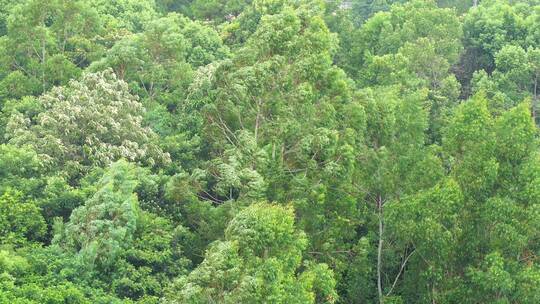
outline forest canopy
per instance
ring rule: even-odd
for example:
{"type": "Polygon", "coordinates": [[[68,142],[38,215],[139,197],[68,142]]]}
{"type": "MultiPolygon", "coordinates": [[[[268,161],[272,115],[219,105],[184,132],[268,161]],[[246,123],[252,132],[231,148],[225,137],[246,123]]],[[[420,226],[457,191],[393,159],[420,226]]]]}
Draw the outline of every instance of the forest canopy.
{"type": "Polygon", "coordinates": [[[189,304],[234,303],[314,304],[499,303],[540,304],[540,1],[536,0],[112,0],[0,0],[0,304],[181,303],[189,304]]]}

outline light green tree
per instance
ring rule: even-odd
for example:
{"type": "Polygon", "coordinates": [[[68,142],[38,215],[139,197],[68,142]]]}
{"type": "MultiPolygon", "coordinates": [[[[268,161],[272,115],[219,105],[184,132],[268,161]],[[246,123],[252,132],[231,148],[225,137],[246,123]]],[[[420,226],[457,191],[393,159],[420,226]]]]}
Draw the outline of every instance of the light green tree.
{"type": "Polygon", "coordinates": [[[29,241],[39,241],[45,235],[46,229],[45,221],[40,213],[40,208],[30,201],[25,201],[21,194],[10,190],[0,195],[0,244],[21,245],[29,241]]]}
{"type": "Polygon", "coordinates": [[[302,252],[306,246],[306,236],[294,226],[293,209],[267,204],[254,204],[239,212],[229,224],[225,233],[225,239],[212,244],[205,255],[205,260],[188,276],[180,279],[171,291],[170,300],[182,303],[237,303],[241,302],[266,303],[333,303],[337,300],[334,288],[335,282],[331,271],[325,264],[302,263],[302,252]],[[304,270],[300,271],[301,266],[304,270]]]}
{"type": "Polygon", "coordinates": [[[124,161],[118,161],[112,165],[100,180],[96,193],[86,201],[84,205],[74,210],[71,215],[68,223],[63,227],[57,221],[56,233],[54,242],[69,250],[73,250],[81,260],[84,266],[91,270],[95,268],[105,270],[113,266],[121,252],[131,245],[139,216],[138,200],[134,190],[137,184],[135,177],[134,166],[124,161]]]}

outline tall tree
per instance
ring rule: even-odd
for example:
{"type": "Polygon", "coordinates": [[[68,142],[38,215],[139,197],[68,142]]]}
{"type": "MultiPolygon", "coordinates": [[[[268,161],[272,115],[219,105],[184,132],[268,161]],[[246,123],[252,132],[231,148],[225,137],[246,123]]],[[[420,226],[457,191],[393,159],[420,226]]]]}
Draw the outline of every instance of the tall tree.
{"type": "Polygon", "coordinates": [[[341,70],[332,64],[332,55],[336,48],[336,36],[330,33],[323,20],[324,7],[318,1],[309,6],[302,2],[297,5],[263,4],[257,1],[253,4],[255,10],[266,11],[254,33],[250,36],[245,46],[231,59],[200,70],[182,107],[187,109],[182,116],[194,136],[202,135],[201,158],[208,161],[201,166],[204,173],[198,184],[203,186],[196,191],[201,197],[221,206],[224,202],[237,201],[248,204],[261,198],[282,203],[294,202],[299,219],[299,226],[311,237],[310,250],[316,258],[338,267],[345,268],[346,251],[351,247],[346,241],[355,237],[354,227],[358,224],[357,200],[351,190],[357,147],[361,145],[365,122],[363,106],[353,98],[352,83],[341,70]]]}
{"type": "Polygon", "coordinates": [[[508,109],[527,99],[531,100],[531,112],[534,119],[538,124],[538,103],[540,91],[540,49],[530,47],[526,50],[518,46],[510,45],[505,45],[495,56],[495,69],[490,76],[484,71],[477,72],[473,77],[473,92],[483,91],[488,93],[495,103],[493,106],[494,110],[508,109]]]}
{"type": "Polygon", "coordinates": [[[40,1],[28,0],[20,3],[11,9],[7,27],[7,35],[0,39],[3,51],[0,55],[0,89],[1,97],[18,98],[25,95],[40,94],[55,85],[64,85],[71,79],[80,76],[81,69],[87,66],[102,50],[96,40],[101,32],[101,22],[98,14],[83,1],[67,1],[55,0],[44,3],[40,1]],[[14,86],[18,90],[11,90],[14,86]]]}

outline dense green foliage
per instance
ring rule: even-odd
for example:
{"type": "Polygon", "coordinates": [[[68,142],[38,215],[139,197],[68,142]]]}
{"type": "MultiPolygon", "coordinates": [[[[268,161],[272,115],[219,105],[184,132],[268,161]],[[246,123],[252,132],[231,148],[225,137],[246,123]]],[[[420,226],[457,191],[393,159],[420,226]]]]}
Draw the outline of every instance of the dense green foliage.
{"type": "Polygon", "coordinates": [[[539,0],[368,0],[346,1],[302,0],[0,0],[0,304],[165,303],[307,303],[465,303],[540,303],[540,12],[539,0]]]}

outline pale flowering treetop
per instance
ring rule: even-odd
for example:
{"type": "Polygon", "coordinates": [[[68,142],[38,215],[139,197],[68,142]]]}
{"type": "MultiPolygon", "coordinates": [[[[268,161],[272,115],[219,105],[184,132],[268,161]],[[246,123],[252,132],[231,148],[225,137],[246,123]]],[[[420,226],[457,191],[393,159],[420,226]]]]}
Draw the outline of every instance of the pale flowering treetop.
{"type": "Polygon", "coordinates": [[[10,143],[21,146],[30,145],[40,154],[54,165],[63,165],[80,169],[89,166],[105,166],[121,158],[131,161],[152,165],[169,161],[169,156],[155,144],[156,135],[151,129],[143,125],[144,108],[136,96],[130,94],[126,82],[120,81],[110,69],[102,72],[85,74],[79,82],[74,80],[64,87],[56,87],[39,98],[43,108],[42,112],[32,119],[17,112],[11,116],[6,132],[10,143]]]}

